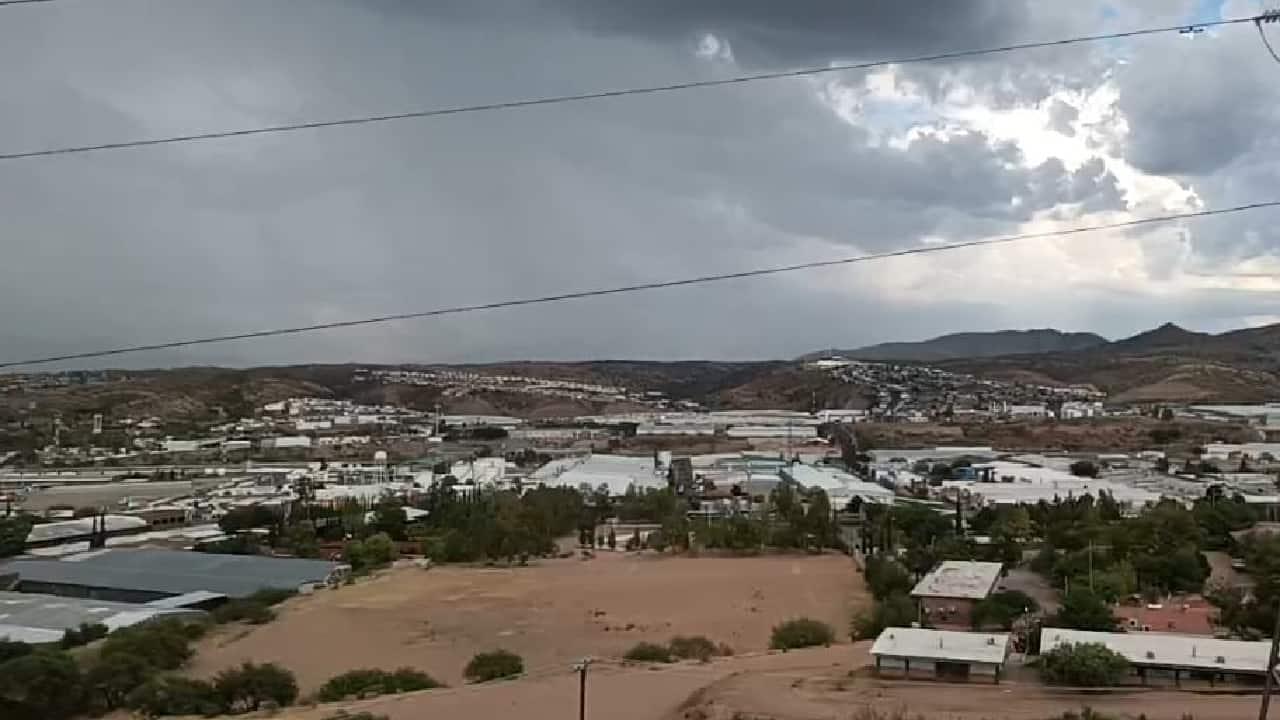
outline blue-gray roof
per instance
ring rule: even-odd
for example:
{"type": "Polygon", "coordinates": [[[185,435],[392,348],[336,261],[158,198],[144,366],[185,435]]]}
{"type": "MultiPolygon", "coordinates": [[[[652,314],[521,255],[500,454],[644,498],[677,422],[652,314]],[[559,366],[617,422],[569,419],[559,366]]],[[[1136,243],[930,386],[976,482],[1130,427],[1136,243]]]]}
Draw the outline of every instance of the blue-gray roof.
{"type": "Polygon", "coordinates": [[[218,593],[233,597],[243,597],[265,588],[295,590],[306,584],[325,583],[341,566],[330,561],[221,554],[155,549],[106,549],[72,556],[59,560],[18,559],[0,566],[0,574],[17,572],[21,581],[63,584],[163,593],[177,595],[200,591],[218,593]]]}

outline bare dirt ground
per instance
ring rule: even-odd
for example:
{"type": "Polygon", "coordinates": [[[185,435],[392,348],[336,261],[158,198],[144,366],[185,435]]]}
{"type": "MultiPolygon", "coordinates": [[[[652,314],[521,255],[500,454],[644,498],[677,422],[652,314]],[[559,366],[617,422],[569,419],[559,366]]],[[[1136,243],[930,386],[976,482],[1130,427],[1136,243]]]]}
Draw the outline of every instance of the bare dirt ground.
{"type": "Polygon", "coordinates": [[[274,622],[255,628],[227,627],[202,641],[191,672],[203,677],[246,660],[276,662],[294,671],[304,694],[313,690],[330,677],[354,668],[413,666],[451,685],[461,685],[463,665],[477,652],[503,647],[523,656],[527,672],[561,671],[581,656],[618,657],[640,640],[664,642],[676,634],[701,634],[740,653],[766,649],[773,624],[803,615],[824,620],[843,634],[853,611],[869,602],[860,576],[847,556],[767,556],[748,558],[677,558],[603,552],[595,560],[551,560],[526,568],[437,567],[430,570],[400,569],[345,587],[287,601],[274,622]]]}
{"type": "MultiPolygon", "coordinates": [[[[1084,707],[1121,716],[1168,720],[1192,716],[1197,720],[1235,720],[1256,714],[1259,695],[1211,695],[1165,690],[1127,690],[1100,694],[1046,688],[1033,681],[996,685],[883,680],[868,676],[868,642],[821,649],[725,658],[706,665],[632,666],[604,663],[592,667],[588,676],[587,717],[622,720],[846,720],[865,717],[866,710],[939,720],[1044,720],[1084,707]]],[[[340,711],[382,713],[390,719],[519,717],[523,720],[556,720],[577,715],[578,676],[562,668],[547,674],[495,684],[461,687],[292,710],[273,716],[285,720],[320,720],[340,711]]]]}

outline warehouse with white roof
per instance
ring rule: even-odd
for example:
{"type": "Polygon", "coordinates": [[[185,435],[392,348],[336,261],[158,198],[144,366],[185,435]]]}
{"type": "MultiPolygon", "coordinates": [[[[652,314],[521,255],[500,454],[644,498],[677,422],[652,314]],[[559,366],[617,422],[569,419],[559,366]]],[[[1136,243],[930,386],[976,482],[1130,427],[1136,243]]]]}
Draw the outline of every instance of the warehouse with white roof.
{"type": "Polygon", "coordinates": [[[653,456],[629,456],[596,454],[578,457],[564,458],[552,461],[534,471],[529,477],[530,482],[551,487],[562,487],[594,490],[604,487],[610,496],[621,497],[632,487],[638,491],[667,488],[668,484],[665,474],[657,471],[653,456]]]}
{"type": "Polygon", "coordinates": [[[1184,678],[1193,674],[1205,677],[1211,685],[1218,681],[1246,680],[1265,676],[1270,646],[1270,641],[1236,641],[1195,636],[1150,632],[1119,633],[1086,631],[1058,628],[1043,628],[1041,639],[1041,651],[1046,652],[1063,645],[1097,643],[1128,659],[1144,685],[1153,680],[1171,678],[1174,685],[1180,686],[1184,678]]]}
{"type": "Polygon", "coordinates": [[[1009,635],[912,628],[893,627],[883,630],[871,649],[876,674],[880,675],[884,670],[899,671],[909,679],[914,674],[949,680],[966,680],[975,676],[991,678],[997,684],[1009,653],[1009,635]]]}

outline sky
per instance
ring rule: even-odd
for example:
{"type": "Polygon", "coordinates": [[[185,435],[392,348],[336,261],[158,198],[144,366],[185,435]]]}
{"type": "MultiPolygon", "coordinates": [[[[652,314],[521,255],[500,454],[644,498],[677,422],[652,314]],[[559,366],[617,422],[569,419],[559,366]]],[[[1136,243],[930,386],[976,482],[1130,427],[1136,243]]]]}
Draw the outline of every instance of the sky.
{"type": "MultiPolygon", "coordinates": [[[[1266,54],[1252,25],[1235,25],[1187,38],[1177,33],[995,56],[532,108],[0,162],[0,361],[609,287],[1280,199],[1280,66],[1266,54]]],[[[915,55],[1257,14],[1256,0],[870,2],[739,0],[63,0],[0,9],[0,153],[604,90],[915,55]]],[[[765,278],[111,358],[89,366],[245,365],[323,362],[475,362],[520,359],[785,358],[818,349],[927,338],[945,332],[1048,327],[1122,337],[1168,322],[1212,332],[1280,321],[1280,210],[926,255],[765,278]]]]}

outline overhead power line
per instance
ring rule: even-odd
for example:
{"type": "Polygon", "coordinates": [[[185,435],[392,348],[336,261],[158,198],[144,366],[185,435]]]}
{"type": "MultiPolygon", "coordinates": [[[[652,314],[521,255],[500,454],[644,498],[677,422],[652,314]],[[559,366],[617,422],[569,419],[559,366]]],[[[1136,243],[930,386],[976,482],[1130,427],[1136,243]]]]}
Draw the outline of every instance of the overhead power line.
{"type": "Polygon", "coordinates": [[[0,0],[0,7],[30,4],[53,2],[55,0],[0,0]]]}
{"type": "Polygon", "coordinates": [[[1260,209],[1280,207],[1280,199],[1203,211],[1166,215],[1097,225],[1005,236],[810,262],[608,288],[572,292],[538,297],[500,301],[285,328],[281,328],[76,353],[0,363],[0,369],[180,348],[191,346],[296,334],[498,309],[560,302],[564,301],[726,281],[853,264],[891,258],[1010,243],[1028,240],[1067,236],[1243,212],[1260,209]]]}
{"type": "Polygon", "coordinates": [[[331,127],[370,124],[412,119],[424,119],[463,114],[589,101],[635,95],[655,94],[789,78],[794,78],[918,63],[946,61],[1027,50],[1071,45],[1255,22],[1262,16],[1227,19],[1195,24],[1144,28],[1126,31],[941,53],[735,76],[728,78],[699,80],[668,84],[505,101],[473,105],[428,109],[397,113],[314,121],[88,145],[21,151],[0,154],[0,161],[94,152],[226,138],[281,133],[331,127]]]}
{"type": "Polygon", "coordinates": [[[1280,9],[1276,9],[1265,12],[1254,19],[1254,23],[1265,48],[1274,60],[1280,64],[1280,55],[1271,44],[1266,32],[1263,28],[1263,24],[1272,24],[1280,22],[1280,9]]]}

